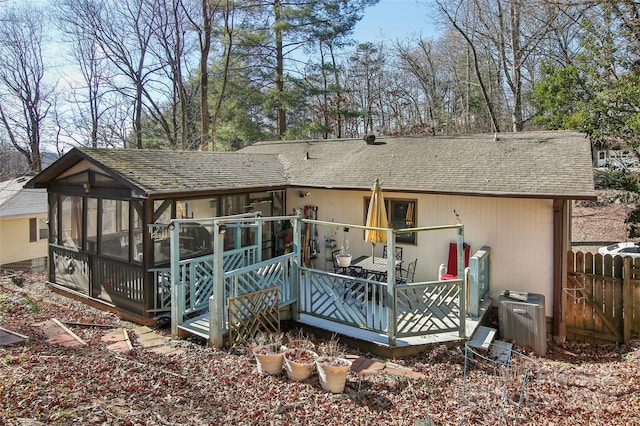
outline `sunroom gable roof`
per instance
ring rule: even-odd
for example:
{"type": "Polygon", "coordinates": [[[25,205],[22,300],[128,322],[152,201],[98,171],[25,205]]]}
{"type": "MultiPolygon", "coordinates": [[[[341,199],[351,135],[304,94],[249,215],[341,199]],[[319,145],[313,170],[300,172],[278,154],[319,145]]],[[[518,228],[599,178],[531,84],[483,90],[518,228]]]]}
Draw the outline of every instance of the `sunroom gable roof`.
{"type": "Polygon", "coordinates": [[[81,161],[87,161],[129,188],[140,196],[147,196],[157,194],[202,192],[235,189],[246,189],[280,187],[286,185],[287,181],[282,165],[277,156],[272,154],[249,154],[225,152],[177,151],[154,150],[88,148],[74,148],[35,178],[32,184],[34,187],[45,186],[81,161]]]}

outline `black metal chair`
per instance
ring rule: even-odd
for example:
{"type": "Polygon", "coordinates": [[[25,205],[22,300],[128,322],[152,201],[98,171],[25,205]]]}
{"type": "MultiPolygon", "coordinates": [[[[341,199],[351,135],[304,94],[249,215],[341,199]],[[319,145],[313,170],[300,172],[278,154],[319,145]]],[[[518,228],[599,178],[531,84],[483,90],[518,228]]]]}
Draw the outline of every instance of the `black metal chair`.
{"type": "MultiPolygon", "coordinates": [[[[365,293],[366,284],[361,282],[353,281],[345,281],[345,293],[343,297],[343,300],[347,298],[347,294],[348,295],[353,298],[358,298],[365,293]]],[[[345,274],[355,278],[366,278],[366,273],[362,267],[354,266],[349,267],[345,268],[345,274]]]]}
{"type": "MultiPolygon", "coordinates": [[[[396,279],[396,283],[403,284],[410,283],[414,281],[416,267],[418,258],[417,257],[414,261],[408,264],[406,269],[402,268],[400,271],[400,276],[396,279]]],[[[415,301],[420,304],[418,292],[414,288],[413,290],[415,297],[415,301]]],[[[407,302],[410,310],[412,306],[411,300],[407,297],[407,302]]]]}
{"type": "Polygon", "coordinates": [[[406,269],[401,267],[400,272],[400,276],[395,280],[399,283],[410,283],[414,281],[415,274],[415,270],[417,265],[417,257],[414,261],[408,264],[406,269]]]}
{"type": "MultiPolygon", "coordinates": [[[[403,247],[398,247],[396,246],[394,250],[395,252],[395,259],[401,261],[403,258],[403,247]]],[[[383,245],[383,258],[387,259],[388,253],[388,249],[387,245],[383,245]]],[[[397,265],[396,270],[397,274],[400,274],[401,270],[401,265],[397,265]]]]}
{"type": "MultiPolygon", "coordinates": [[[[395,252],[395,259],[398,260],[402,260],[403,258],[403,247],[398,247],[396,246],[394,250],[395,252]]],[[[384,245],[383,248],[383,258],[387,258],[387,252],[388,248],[387,245],[384,245]]]]}

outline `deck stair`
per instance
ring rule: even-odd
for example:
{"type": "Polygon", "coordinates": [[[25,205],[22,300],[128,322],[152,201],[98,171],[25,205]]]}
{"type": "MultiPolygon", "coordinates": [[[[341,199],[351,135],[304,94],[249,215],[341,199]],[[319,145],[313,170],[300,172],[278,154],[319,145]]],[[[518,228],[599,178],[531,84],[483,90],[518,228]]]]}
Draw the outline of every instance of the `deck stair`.
{"type": "Polygon", "coordinates": [[[495,338],[497,330],[493,328],[484,326],[479,326],[476,330],[468,344],[469,346],[473,347],[482,351],[488,351],[492,344],[495,338]]]}
{"type": "Polygon", "coordinates": [[[485,354],[487,358],[492,359],[501,364],[508,364],[511,356],[512,348],[512,343],[496,340],[495,339],[497,330],[493,328],[484,326],[477,327],[477,329],[471,339],[467,344],[471,347],[478,351],[478,353],[485,354]]]}

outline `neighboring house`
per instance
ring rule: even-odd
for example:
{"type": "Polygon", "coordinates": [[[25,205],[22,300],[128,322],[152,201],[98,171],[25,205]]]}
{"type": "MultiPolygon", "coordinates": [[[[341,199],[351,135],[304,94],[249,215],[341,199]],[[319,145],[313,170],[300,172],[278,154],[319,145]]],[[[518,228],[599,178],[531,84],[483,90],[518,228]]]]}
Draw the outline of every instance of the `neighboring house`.
{"type": "Polygon", "coordinates": [[[29,177],[22,177],[0,183],[0,269],[8,269],[29,270],[38,269],[45,270],[47,255],[48,224],[47,211],[47,194],[45,189],[26,189],[22,187],[29,181],[29,177]]]}
{"type": "Polygon", "coordinates": [[[629,149],[625,146],[616,145],[614,149],[595,149],[595,166],[601,168],[606,167],[614,169],[619,169],[636,168],[640,165],[640,161],[637,154],[634,150],[629,149]]]}
{"type": "MultiPolygon", "coordinates": [[[[399,228],[435,226],[463,222],[465,241],[471,245],[471,254],[484,245],[491,247],[491,296],[496,300],[499,293],[507,289],[545,294],[547,318],[553,316],[566,281],[566,254],[569,248],[571,200],[595,200],[590,143],[581,134],[569,132],[533,132],[492,135],[488,134],[442,137],[381,138],[371,145],[354,139],[262,142],[235,153],[186,152],[75,148],[33,179],[29,185],[50,190],[51,224],[51,283],[113,305],[142,321],[152,319],[153,269],[168,260],[162,249],[162,240],[146,231],[150,223],[169,223],[172,218],[203,218],[239,213],[252,208],[274,216],[306,210],[305,206],[317,206],[317,220],[364,225],[367,204],[375,178],[380,180],[392,225],[399,228]],[[134,301],[113,290],[113,279],[120,272],[142,289],[134,301]]],[[[437,280],[439,265],[447,260],[448,247],[455,233],[406,234],[395,243],[404,249],[404,259],[417,259],[416,280],[437,280]]],[[[352,254],[371,254],[371,244],[364,241],[362,232],[355,231],[348,237],[352,254]]],[[[276,255],[281,228],[269,230],[273,238],[263,238],[264,255],[276,255]]],[[[329,248],[321,244],[314,268],[323,268],[329,248]]],[[[329,229],[317,228],[318,238],[343,238],[329,229]]],[[[383,247],[377,246],[376,255],[381,256],[383,247]]]]}

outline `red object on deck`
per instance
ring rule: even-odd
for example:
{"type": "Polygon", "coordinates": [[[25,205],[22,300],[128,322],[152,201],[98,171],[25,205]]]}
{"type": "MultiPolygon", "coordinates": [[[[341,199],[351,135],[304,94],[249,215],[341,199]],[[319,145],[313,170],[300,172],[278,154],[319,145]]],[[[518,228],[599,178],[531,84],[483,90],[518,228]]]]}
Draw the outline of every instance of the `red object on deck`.
{"type": "MultiPolygon", "coordinates": [[[[451,242],[450,244],[447,265],[447,273],[443,274],[442,279],[447,280],[458,279],[457,270],[457,243],[451,242]]],[[[464,266],[465,268],[469,266],[470,250],[470,245],[464,242],[464,266]]]]}

